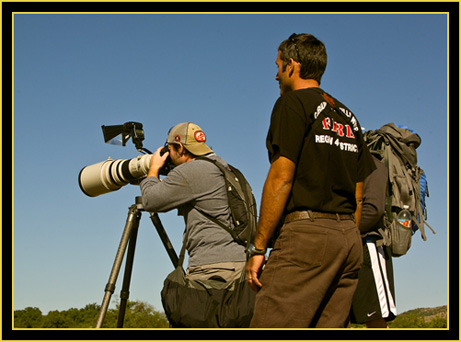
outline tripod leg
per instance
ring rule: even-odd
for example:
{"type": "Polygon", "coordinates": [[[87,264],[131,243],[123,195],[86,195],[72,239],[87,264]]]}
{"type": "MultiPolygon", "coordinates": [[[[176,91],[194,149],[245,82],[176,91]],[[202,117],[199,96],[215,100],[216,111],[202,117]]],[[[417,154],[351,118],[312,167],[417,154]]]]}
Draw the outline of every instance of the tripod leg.
{"type": "Polygon", "coordinates": [[[157,213],[151,213],[150,217],[154,225],[155,226],[163,244],[175,268],[178,266],[178,257],[164,228],[157,213]]]}
{"type": "Polygon", "coordinates": [[[101,328],[110,303],[110,299],[115,289],[116,282],[121,266],[125,251],[133,229],[133,227],[138,226],[140,218],[140,213],[135,204],[129,208],[129,211],[126,223],[118,249],[112,269],[108,282],[105,288],[105,293],[99,314],[96,325],[96,328],[101,328]]]}
{"type": "Polygon", "coordinates": [[[118,320],[117,324],[117,328],[123,328],[125,314],[127,303],[129,296],[129,291],[133,265],[134,256],[139,224],[139,220],[133,228],[130,238],[127,256],[126,260],[124,277],[123,284],[120,297],[121,298],[120,303],[118,320]]]}

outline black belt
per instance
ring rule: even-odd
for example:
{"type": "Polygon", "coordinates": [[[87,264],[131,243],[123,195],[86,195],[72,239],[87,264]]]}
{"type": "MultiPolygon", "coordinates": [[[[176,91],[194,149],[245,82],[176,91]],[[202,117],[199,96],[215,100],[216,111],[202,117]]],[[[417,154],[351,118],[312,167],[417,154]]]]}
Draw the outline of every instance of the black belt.
{"type": "Polygon", "coordinates": [[[310,211],[298,211],[292,212],[285,217],[285,221],[284,222],[285,224],[291,222],[299,220],[310,219],[321,218],[325,218],[339,220],[355,220],[354,215],[352,214],[325,213],[319,212],[313,212],[309,210],[310,211]]]}

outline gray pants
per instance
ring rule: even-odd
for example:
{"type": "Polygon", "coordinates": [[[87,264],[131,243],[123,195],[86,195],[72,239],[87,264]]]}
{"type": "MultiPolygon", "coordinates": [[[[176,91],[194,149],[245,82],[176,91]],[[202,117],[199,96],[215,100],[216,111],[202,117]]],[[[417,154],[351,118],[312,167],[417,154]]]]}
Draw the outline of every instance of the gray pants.
{"type": "Polygon", "coordinates": [[[186,279],[197,280],[203,280],[214,279],[219,280],[225,282],[229,282],[240,278],[242,272],[245,266],[246,262],[227,262],[223,263],[219,263],[196,266],[188,267],[186,274],[186,279]]]}

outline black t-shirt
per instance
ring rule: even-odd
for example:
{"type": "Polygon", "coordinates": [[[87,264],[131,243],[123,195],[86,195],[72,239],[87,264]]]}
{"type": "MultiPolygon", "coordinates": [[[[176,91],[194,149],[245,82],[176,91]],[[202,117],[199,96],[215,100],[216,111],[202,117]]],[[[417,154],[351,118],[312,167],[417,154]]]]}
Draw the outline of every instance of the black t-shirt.
{"type": "Polygon", "coordinates": [[[319,88],[307,88],[286,93],[279,98],[274,106],[271,118],[271,122],[266,143],[271,161],[276,152],[292,161],[297,165],[293,187],[284,214],[298,210],[311,210],[315,211],[346,214],[355,212],[356,207],[355,192],[357,182],[363,181],[375,168],[371,155],[363,139],[361,128],[357,120],[350,110],[337,100],[326,94],[319,88]],[[336,110],[331,107],[336,106],[336,110]]]}

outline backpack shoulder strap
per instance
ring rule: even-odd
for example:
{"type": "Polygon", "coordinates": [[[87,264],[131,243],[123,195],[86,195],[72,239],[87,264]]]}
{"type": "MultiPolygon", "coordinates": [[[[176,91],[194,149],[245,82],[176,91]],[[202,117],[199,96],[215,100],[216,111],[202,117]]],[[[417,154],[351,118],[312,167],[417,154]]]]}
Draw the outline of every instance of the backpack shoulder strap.
{"type": "Polygon", "coordinates": [[[210,162],[216,166],[221,171],[226,182],[227,182],[236,189],[240,197],[248,201],[248,195],[244,189],[244,185],[247,181],[241,172],[236,168],[229,164],[228,163],[229,168],[227,168],[219,162],[209,158],[202,156],[196,158],[196,160],[204,160],[210,162]],[[232,173],[232,175],[229,174],[232,173]]]}
{"type": "MultiPolygon", "coordinates": [[[[195,207],[194,207],[197,211],[210,220],[228,232],[235,239],[233,240],[237,240],[237,237],[232,229],[214,217],[205,212],[199,208],[195,207]]],[[[224,168],[221,164],[214,160],[203,156],[201,156],[196,158],[196,160],[204,160],[209,162],[215,165],[222,173],[226,183],[228,180],[225,173],[224,168]]],[[[236,190],[237,188],[240,192],[240,189],[236,187],[236,190]]]]}

